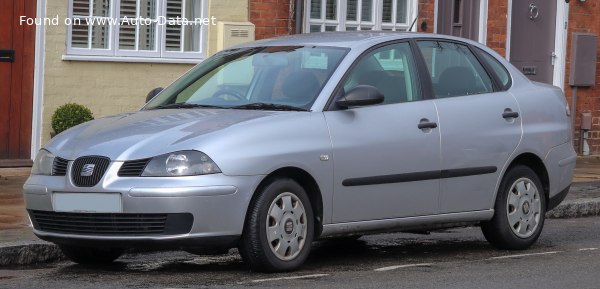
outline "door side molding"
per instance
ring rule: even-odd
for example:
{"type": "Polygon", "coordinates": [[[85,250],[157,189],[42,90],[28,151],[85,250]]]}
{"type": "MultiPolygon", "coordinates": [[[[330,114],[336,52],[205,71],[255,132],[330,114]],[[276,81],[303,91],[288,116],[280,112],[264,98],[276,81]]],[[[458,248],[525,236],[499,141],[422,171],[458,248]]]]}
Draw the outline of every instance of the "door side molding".
{"type": "Polygon", "coordinates": [[[343,180],[342,185],[345,186],[359,186],[372,185],[396,183],[419,181],[439,179],[461,177],[479,175],[495,173],[497,171],[497,167],[493,166],[485,166],[481,167],[477,167],[453,169],[434,171],[415,172],[409,173],[389,175],[370,176],[368,177],[351,178],[343,180]]]}

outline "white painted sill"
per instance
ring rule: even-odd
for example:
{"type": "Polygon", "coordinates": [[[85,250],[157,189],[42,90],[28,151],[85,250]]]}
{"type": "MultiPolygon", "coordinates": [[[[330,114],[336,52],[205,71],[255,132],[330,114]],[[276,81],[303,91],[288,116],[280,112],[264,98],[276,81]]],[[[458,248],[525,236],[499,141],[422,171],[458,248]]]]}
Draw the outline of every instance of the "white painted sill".
{"type": "Polygon", "coordinates": [[[115,56],[102,56],[80,55],[63,55],[61,60],[68,61],[78,61],[101,62],[120,62],[143,63],[160,63],[183,64],[196,64],[202,62],[205,58],[166,58],[144,57],[115,56]]]}

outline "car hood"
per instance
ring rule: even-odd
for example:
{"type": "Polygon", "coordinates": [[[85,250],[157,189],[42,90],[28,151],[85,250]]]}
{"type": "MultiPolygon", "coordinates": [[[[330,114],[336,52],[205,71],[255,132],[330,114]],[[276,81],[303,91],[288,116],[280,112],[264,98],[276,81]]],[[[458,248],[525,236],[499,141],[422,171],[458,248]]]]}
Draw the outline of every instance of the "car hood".
{"type": "Polygon", "coordinates": [[[278,114],[283,112],[267,111],[220,109],[162,109],[135,112],[106,117],[88,122],[70,129],[54,137],[45,147],[49,151],[60,157],[72,160],[82,156],[95,155],[106,156],[113,160],[127,160],[145,158],[180,150],[200,149],[202,140],[208,134],[224,130],[234,125],[278,114]]]}

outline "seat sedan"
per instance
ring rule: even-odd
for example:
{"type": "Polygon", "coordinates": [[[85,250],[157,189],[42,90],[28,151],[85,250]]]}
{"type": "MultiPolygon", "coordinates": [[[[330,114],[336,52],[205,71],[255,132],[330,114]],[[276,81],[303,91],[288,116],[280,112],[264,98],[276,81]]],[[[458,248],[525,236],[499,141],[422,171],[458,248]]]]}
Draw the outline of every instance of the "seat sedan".
{"type": "Polygon", "coordinates": [[[31,175],[24,186],[26,206],[37,237],[56,243],[71,260],[80,263],[99,263],[115,261],[126,248],[141,247],[179,248],[196,253],[219,253],[237,246],[244,260],[254,271],[284,271],[299,268],[310,253],[311,243],[317,238],[399,231],[424,231],[466,225],[480,225],[487,240],[500,249],[526,249],[536,241],[543,229],[545,212],[559,204],[569,191],[576,157],[571,140],[571,120],[566,100],[560,88],[530,81],[493,50],[480,44],[456,37],[413,33],[348,32],[307,34],[259,41],[224,50],[202,62],[158,94],[139,111],[101,118],[60,133],[38,152],[31,175]]]}

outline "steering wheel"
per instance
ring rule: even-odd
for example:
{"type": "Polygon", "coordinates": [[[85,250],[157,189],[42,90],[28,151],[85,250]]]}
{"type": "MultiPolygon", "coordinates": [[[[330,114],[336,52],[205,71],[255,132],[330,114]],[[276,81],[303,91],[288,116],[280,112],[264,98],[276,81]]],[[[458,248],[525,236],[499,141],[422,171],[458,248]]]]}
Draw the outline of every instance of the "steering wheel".
{"type": "Polygon", "coordinates": [[[247,101],[245,97],[239,92],[231,88],[221,88],[212,95],[211,98],[225,99],[224,98],[224,96],[231,96],[235,98],[236,100],[241,101],[247,101]]]}

